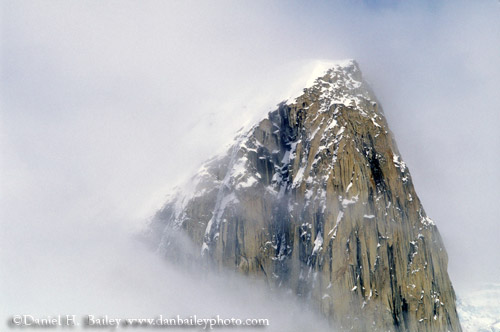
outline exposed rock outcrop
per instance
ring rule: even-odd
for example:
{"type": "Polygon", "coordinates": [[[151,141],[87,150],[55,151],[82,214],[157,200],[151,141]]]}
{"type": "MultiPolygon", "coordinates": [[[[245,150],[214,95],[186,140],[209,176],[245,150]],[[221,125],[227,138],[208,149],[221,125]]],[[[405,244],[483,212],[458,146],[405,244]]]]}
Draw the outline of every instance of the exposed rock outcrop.
{"type": "Polygon", "coordinates": [[[177,193],[155,217],[152,226],[162,253],[179,258],[179,233],[186,234],[199,248],[189,260],[203,259],[208,266],[217,269],[228,268],[265,279],[271,288],[288,288],[317,307],[340,330],[371,331],[461,331],[455,307],[455,295],[447,273],[447,255],[435,224],[426,214],[414,189],[409,171],[399,153],[380,106],[363,78],[355,61],[347,61],[331,68],[300,96],[290,103],[285,102],[247,133],[239,137],[228,153],[206,162],[193,179],[191,190],[177,193]]]}

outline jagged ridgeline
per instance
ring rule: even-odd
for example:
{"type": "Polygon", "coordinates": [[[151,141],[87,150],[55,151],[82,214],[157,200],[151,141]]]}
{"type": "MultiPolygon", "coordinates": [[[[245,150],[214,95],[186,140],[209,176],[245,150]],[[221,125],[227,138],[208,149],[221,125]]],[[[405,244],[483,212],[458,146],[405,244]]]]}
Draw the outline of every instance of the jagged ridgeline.
{"type": "Polygon", "coordinates": [[[177,192],[155,216],[151,226],[160,250],[166,256],[204,264],[216,270],[231,269],[266,280],[269,287],[290,289],[325,315],[336,329],[362,331],[461,331],[455,307],[455,295],[447,271],[447,255],[435,224],[426,214],[414,189],[410,174],[399,153],[380,106],[364,80],[356,61],[346,61],[335,65],[292,102],[282,104],[247,133],[238,137],[226,155],[213,158],[204,164],[184,191],[177,192]],[[189,238],[196,248],[195,252],[180,249],[182,236],[189,238]]]}

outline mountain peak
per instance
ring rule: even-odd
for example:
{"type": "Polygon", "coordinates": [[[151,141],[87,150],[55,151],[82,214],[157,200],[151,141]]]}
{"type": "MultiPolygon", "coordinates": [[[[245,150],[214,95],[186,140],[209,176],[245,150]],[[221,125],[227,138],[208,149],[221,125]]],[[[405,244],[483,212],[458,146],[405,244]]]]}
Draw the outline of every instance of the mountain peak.
{"type": "Polygon", "coordinates": [[[437,227],[427,215],[414,189],[408,168],[400,156],[386,120],[356,62],[348,60],[331,64],[292,102],[285,102],[246,133],[239,136],[226,154],[207,161],[195,176],[188,190],[173,197],[156,216],[152,226],[160,252],[167,256],[216,269],[228,268],[265,279],[270,288],[287,288],[321,311],[340,330],[363,330],[460,331],[455,305],[455,295],[447,273],[447,256],[437,227]],[[181,250],[180,236],[187,236],[197,249],[191,251],[181,250]]]}
{"type": "Polygon", "coordinates": [[[311,98],[320,102],[322,107],[319,111],[323,112],[329,109],[332,105],[339,104],[354,108],[366,115],[367,104],[371,104],[376,103],[376,98],[368,84],[364,81],[362,73],[357,62],[351,58],[347,60],[337,61],[333,62],[319,61],[315,64],[313,72],[314,79],[309,80],[302,92],[290,101],[295,101],[306,94],[311,98]]]}

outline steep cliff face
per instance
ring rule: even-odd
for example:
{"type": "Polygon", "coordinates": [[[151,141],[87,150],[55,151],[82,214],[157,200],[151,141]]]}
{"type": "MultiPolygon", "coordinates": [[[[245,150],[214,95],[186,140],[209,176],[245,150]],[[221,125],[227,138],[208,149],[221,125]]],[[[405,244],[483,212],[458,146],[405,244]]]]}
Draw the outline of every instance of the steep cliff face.
{"type": "Polygon", "coordinates": [[[194,178],[189,191],[178,192],[156,216],[152,226],[162,253],[181,259],[187,252],[179,253],[179,236],[184,233],[200,249],[189,256],[188,261],[203,260],[205,265],[215,269],[230,268],[250,276],[259,276],[267,281],[270,288],[289,288],[323,312],[338,330],[373,331],[461,331],[455,307],[455,295],[447,273],[447,255],[435,224],[426,214],[414,189],[409,172],[399,153],[377,100],[362,78],[361,72],[353,60],[335,65],[291,103],[283,103],[247,133],[240,136],[227,154],[213,159],[204,164],[194,178]]]}

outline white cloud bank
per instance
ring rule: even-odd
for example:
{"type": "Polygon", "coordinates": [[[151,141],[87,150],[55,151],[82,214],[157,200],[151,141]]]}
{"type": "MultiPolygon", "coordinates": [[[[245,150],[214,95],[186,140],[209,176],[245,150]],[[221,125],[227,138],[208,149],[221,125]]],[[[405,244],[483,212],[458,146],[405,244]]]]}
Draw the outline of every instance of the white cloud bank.
{"type": "MultiPolygon", "coordinates": [[[[499,188],[498,174],[500,82],[500,6],[497,1],[455,2],[386,2],[376,5],[359,2],[309,3],[297,1],[207,2],[103,1],[2,1],[1,85],[2,102],[0,144],[2,157],[0,218],[2,311],[4,315],[27,311],[62,311],[135,310],[138,301],[147,304],[145,311],[161,308],[203,309],[199,302],[225,310],[234,306],[229,291],[221,301],[205,302],[211,290],[193,289],[181,276],[129,243],[128,234],[150,215],[168,188],[193,172],[201,162],[225,145],[239,128],[254,121],[288,95],[313,60],[355,58],[378,95],[428,214],[437,221],[449,253],[451,278],[457,285],[487,280],[498,281],[500,256],[498,212],[499,188]],[[184,296],[173,296],[179,283],[184,296]]],[[[240,312],[258,310],[257,300],[240,312]]]]}

